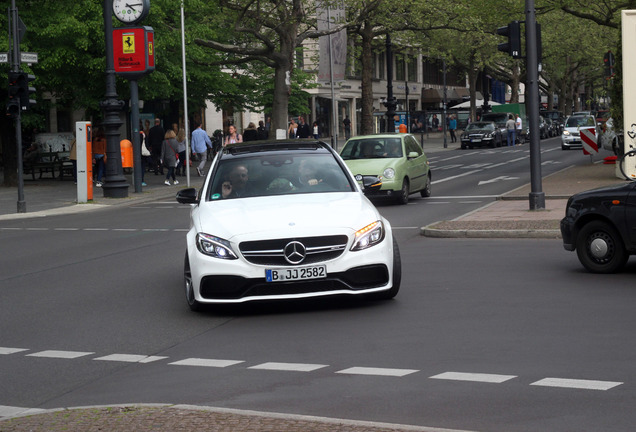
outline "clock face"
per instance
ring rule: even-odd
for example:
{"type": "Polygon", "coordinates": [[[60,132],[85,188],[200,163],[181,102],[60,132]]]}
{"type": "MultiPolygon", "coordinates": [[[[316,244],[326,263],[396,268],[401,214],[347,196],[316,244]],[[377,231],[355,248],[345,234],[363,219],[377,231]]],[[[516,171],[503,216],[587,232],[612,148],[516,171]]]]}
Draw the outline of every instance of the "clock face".
{"type": "Polygon", "coordinates": [[[149,10],[149,0],[113,0],[113,12],[118,20],[125,23],[135,23],[139,21],[147,15],[149,10]]]}

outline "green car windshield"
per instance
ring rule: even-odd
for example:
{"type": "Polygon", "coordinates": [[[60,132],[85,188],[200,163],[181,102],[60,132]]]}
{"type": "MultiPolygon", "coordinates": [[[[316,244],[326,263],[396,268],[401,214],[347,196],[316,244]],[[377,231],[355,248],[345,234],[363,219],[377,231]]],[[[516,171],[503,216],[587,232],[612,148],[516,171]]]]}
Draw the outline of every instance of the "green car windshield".
{"type": "Polygon", "coordinates": [[[344,160],[361,159],[394,158],[399,158],[403,157],[402,142],[401,138],[397,137],[390,137],[386,138],[360,139],[350,139],[340,154],[344,160]]]}

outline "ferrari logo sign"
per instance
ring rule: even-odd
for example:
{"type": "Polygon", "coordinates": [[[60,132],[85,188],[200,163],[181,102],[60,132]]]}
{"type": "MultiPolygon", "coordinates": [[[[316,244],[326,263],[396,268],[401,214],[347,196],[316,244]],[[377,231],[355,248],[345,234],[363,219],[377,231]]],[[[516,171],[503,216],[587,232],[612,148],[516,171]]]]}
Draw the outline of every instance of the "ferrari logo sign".
{"type": "Polygon", "coordinates": [[[594,128],[589,129],[580,129],[580,135],[583,147],[583,151],[585,155],[591,154],[593,152],[598,153],[598,148],[597,139],[594,128]]]}
{"type": "Polygon", "coordinates": [[[133,33],[123,33],[122,36],[122,53],[125,54],[134,54],[135,52],[135,34],[133,33]]]}
{"type": "Polygon", "coordinates": [[[154,33],[151,27],[144,26],[142,27],[125,27],[114,29],[112,34],[114,62],[115,72],[119,75],[131,78],[137,78],[153,71],[155,67],[154,50],[154,33]]]}

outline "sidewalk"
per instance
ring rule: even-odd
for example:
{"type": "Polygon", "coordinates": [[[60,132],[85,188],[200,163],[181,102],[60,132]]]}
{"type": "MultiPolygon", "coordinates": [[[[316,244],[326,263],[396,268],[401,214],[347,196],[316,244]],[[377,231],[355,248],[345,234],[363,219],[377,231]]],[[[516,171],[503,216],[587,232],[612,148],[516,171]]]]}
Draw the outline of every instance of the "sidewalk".
{"type": "Polygon", "coordinates": [[[545,195],[545,210],[529,210],[529,201],[530,185],[525,185],[501,197],[496,201],[470,213],[450,221],[442,221],[431,224],[421,229],[421,234],[428,237],[513,238],[560,238],[559,221],[564,217],[567,200],[571,195],[583,191],[608,186],[624,184],[625,180],[618,179],[615,174],[615,165],[607,165],[600,163],[568,167],[542,179],[542,189],[545,195]]]}

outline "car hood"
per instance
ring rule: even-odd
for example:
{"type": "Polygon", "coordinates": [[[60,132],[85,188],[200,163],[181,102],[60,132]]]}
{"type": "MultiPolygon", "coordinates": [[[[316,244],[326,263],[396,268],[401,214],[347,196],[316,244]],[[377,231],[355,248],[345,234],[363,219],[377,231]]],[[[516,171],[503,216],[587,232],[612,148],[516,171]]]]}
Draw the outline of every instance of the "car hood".
{"type": "Polygon", "coordinates": [[[353,159],[344,161],[354,175],[360,174],[367,175],[381,175],[387,167],[395,167],[401,160],[401,158],[380,158],[376,159],[353,159]]]}
{"type": "Polygon", "coordinates": [[[484,129],[473,129],[469,130],[467,130],[464,132],[468,135],[473,134],[486,134],[493,133],[495,132],[490,130],[484,129]]]}
{"type": "Polygon", "coordinates": [[[631,182],[624,184],[620,184],[612,186],[607,186],[590,190],[580,192],[571,196],[570,199],[572,202],[577,201],[584,200],[588,198],[609,197],[615,197],[624,196],[633,193],[636,189],[636,182],[631,182]]]}
{"type": "Polygon", "coordinates": [[[252,240],[266,239],[279,237],[332,235],[335,231],[347,234],[356,231],[373,222],[382,218],[376,209],[361,193],[353,192],[344,193],[320,193],[235,199],[204,202],[193,211],[192,218],[197,230],[232,241],[240,241],[248,238],[252,240]]]}

